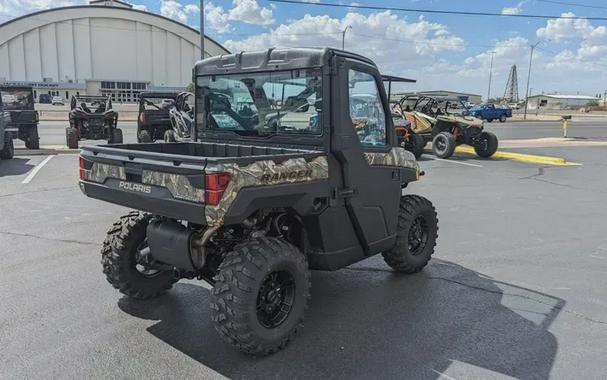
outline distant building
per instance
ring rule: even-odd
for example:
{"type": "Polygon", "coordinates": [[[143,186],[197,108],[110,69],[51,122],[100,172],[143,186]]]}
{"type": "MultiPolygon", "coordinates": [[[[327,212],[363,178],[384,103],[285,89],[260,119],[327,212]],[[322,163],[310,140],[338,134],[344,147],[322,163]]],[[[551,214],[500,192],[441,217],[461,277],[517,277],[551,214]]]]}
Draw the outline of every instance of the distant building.
{"type": "Polygon", "coordinates": [[[441,97],[458,98],[464,102],[470,102],[468,103],[478,104],[482,102],[482,96],[480,95],[461,92],[452,91],[444,90],[438,90],[434,91],[423,91],[391,94],[391,101],[396,101],[403,97],[407,95],[422,95],[436,97],[441,97]]]}
{"type": "MultiPolygon", "coordinates": [[[[192,69],[196,61],[200,59],[200,36],[198,31],[176,21],[156,14],[134,9],[131,4],[118,0],[91,0],[90,5],[70,6],[50,9],[19,17],[0,24],[0,83],[33,86],[37,101],[40,94],[47,94],[68,100],[73,95],[111,95],[116,102],[136,102],[139,92],[149,90],[169,90],[184,89],[192,80],[192,69]]],[[[220,44],[205,36],[205,57],[229,53],[220,44]]]]}
{"type": "Polygon", "coordinates": [[[540,95],[529,96],[528,109],[537,109],[538,107],[548,109],[562,109],[572,107],[578,107],[585,106],[588,102],[595,101],[600,101],[600,99],[594,96],[578,95],[550,94],[544,94],[540,95]]]}

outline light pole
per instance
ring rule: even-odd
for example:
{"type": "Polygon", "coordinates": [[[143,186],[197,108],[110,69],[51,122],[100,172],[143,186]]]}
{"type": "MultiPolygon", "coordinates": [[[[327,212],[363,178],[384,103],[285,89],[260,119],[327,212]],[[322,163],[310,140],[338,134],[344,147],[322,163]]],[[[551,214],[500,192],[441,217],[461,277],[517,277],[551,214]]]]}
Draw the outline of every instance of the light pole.
{"type": "Polygon", "coordinates": [[[531,49],[530,54],[530,59],[529,63],[528,74],[526,90],[525,104],[524,113],[524,120],[526,120],[528,105],[529,90],[530,80],[532,61],[534,49],[542,42],[540,41],[539,41],[534,44],[530,45],[531,49]]]}
{"type": "Polygon", "coordinates": [[[491,57],[489,75],[488,93],[487,96],[487,102],[489,102],[490,98],[491,85],[492,79],[492,70],[493,62],[495,51],[491,51],[491,57]]]}
{"type": "Polygon", "coordinates": [[[345,37],[347,30],[352,28],[351,25],[347,25],[342,32],[342,50],[345,50],[345,37]]]}
{"type": "Polygon", "coordinates": [[[201,53],[201,59],[204,59],[204,47],[205,43],[204,39],[204,0],[200,0],[200,33],[201,53]]]}

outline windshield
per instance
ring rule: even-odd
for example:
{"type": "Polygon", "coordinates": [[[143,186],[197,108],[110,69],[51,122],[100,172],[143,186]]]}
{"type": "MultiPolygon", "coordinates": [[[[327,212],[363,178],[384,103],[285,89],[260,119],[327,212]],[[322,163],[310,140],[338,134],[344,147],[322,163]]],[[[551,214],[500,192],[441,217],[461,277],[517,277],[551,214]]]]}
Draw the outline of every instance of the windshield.
{"type": "Polygon", "coordinates": [[[283,134],[320,134],[322,130],[321,123],[321,73],[319,69],[303,69],[297,70],[198,77],[197,81],[196,106],[199,131],[220,130],[231,131],[238,134],[253,136],[283,134]]]}
{"type": "Polygon", "coordinates": [[[34,110],[34,104],[32,92],[31,90],[17,89],[3,88],[1,94],[1,98],[3,105],[4,110],[34,110]]]}

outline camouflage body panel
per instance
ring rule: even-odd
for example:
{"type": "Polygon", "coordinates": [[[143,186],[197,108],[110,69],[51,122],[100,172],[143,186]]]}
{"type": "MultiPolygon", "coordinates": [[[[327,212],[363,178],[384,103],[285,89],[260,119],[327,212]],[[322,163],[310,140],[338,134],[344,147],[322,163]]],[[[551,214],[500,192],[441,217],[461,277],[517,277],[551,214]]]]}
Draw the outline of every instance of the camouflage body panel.
{"type": "Polygon", "coordinates": [[[271,160],[258,161],[246,166],[240,166],[236,164],[223,164],[214,169],[215,172],[225,172],[230,174],[231,179],[218,205],[216,206],[207,205],[205,208],[205,215],[208,226],[219,226],[223,224],[223,220],[229,208],[242,188],[263,185],[273,185],[289,183],[304,182],[328,178],[328,162],[326,156],[320,156],[308,162],[303,158],[296,158],[287,160],[281,164],[277,164],[271,160]]]}
{"type": "Polygon", "coordinates": [[[109,178],[113,178],[122,180],[126,180],[126,175],[125,168],[120,166],[104,164],[102,163],[94,163],[90,170],[85,171],[84,179],[90,181],[99,183],[103,183],[109,178]]]}
{"type": "Polygon", "coordinates": [[[195,202],[204,202],[205,198],[205,193],[204,189],[200,189],[193,187],[187,177],[183,175],[146,170],[142,170],[142,183],[145,184],[167,188],[174,198],[195,202]]]}
{"type": "Polygon", "coordinates": [[[401,147],[394,147],[387,153],[379,153],[365,152],[364,154],[367,161],[371,166],[393,166],[413,169],[419,172],[420,168],[414,155],[410,152],[401,147]]]}

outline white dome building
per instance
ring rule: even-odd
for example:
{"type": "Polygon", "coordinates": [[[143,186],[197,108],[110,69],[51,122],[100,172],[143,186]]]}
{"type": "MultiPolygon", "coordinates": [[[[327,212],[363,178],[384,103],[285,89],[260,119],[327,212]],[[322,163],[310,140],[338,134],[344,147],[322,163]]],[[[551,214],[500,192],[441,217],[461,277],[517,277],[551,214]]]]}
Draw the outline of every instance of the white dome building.
{"type": "MultiPolygon", "coordinates": [[[[161,90],[182,89],[190,83],[194,64],[200,57],[200,36],[198,31],[171,19],[155,14],[133,9],[131,5],[117,0],[92,0],[89,5],[56,8],[34,13],[11,20],[0,25],[0,84],[33,85],[36,99],[42,92],[68,100],[73,94],[92,95],[111,94],[115,101],[129,102],[135,101],[139,92],[146,90],[161,90]]],[[[205,57],[229,53],[225,48],[205,35],[205,57]]]]}

